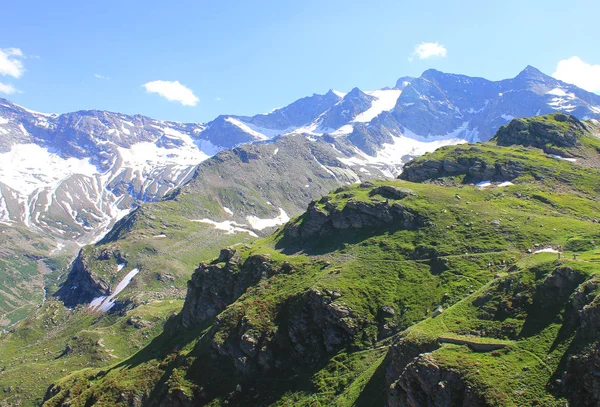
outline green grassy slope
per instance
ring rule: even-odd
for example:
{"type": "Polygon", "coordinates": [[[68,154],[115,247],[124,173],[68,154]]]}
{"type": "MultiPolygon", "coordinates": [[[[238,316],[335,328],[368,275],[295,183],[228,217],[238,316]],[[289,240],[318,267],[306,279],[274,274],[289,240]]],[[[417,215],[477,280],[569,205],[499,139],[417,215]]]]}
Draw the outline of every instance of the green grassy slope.
{"type": "MultiPolygon", "coordinates": [[[[144,207],[120,223],[100,245],[83,250],[92,271],[113,285],[126,270],[116,274],[117,256],[103,256],[104,250],[124,257],[129,265],[143,270],[121,298],[139,306],[128,313],[151,307],[155,301],[183,295],[184,282],[198,262],[217,257],[219,247],[234,246],[212,264],[200,264],[190,280],[183,310],[160,330],[159,323],[136,345],[144,347],[128,358],[138,347],[120,345],[119,359],[91,361],[100,346],[69,345],[66,332],[40,344],[84,349],[81,360],[39,381],[54,384],[46,395],[46,406],[131,405],[263,405],[298,406],[407,405],[410,396],[421,401],[467,399],[475,405],[561,405],[595,397],[573,383],[572,375],[594,381],[581,373],[593,360],[594,335],[589,333],[597,306],[598,243],[600,238],[596,124],[570,122],[554,115],[535,119],[507,134],[513,141],[449,147],[421,157],[407,166],[403,180],[376,181],[342,187],[310,204],[308,210],[270,236],[256,241],[247,235],[225,235],[190,220],[208,216],[215,220],[229,219],[222,207],[230,208],[243,219],[249,207],[264,205],[266,218],[274,215],[266,201],[289,210],[281,199],[291,192],[284,188],[252,188],[245,176],[230,177],[213,168],[164,202],[144,207]],[[543,136],[551,130],[556,137],[571,131],[576,126],[574,142],[565,146],[562,139],[543,136]],[[484,179],[497,182],[486,189],[471,185],[484,179]],[[204,176],[217,186],[202,193],[204,176]],[[560,260],[557,253],[532,253],[542,249],[563,249],[560,260]],[[520,143],[532,135],[543,144],[520,143]],[[514,185],[496,186],[503,181],[512,181],[514,185]],[[553,158],[552,153],[577,162],[553,158]],[[237,196],[235,185],[245,185],[237,196]],[[242,236],[247,244],[235,245],[242,236]]],[[[91,344],[105,328],[118,334],[121,315],[95,320],[80,309],[67,329],[89,330],[91,344]]],[[[222,159],[258,175],[267,170],[249,155],[229,153],[222,159]]],[[[12,357],[4,387],[33,365],[26,349],[21,355],[29,361],[22,366],[12,357]]],[[[17,330],[3,339],[14,349],[24,346],[17,330]]],[[[41,384],[36,383],[35,397],[6,399],[31,403],[41,397],[41,384]]],[[[160,322],[175,310],[175,305],[161,312],[160,322]]],[[[123,338],[137,338],[133,330],[123,338]]],[[[304,161],[314,162],[312,151],[304,161]]]]}
{"type": "MultiPolygon", "coordinates": [[[[83,405],[89,400],[123,406],[136,398],[151,406],[161,402],[202,403],[245,405],[360,405],[383,405],[386,393],[384,356],[395,335],[415,339],[415,347],[435,341],[441,336],[477,336],[476,341],[497,340],[511,347],[524,321],[501,324],[491,322],[483,335],[474,309],[460,310],[469,299],[478,296],[503,279],[519,279],[520,274],[531,275],[537,264],[552,264],[557,255],[528,254],[537,247],[571,247],[577,239],[593,244],[600,236],[600,226],[590,219],[600,208],[595,199],[553,193],[538,185],[520,185],[483,190],[473,187],[443,187],[392,180],[384,185],[408,188],[416,194],[396,201],[373,192],[381,183],[341,189],[314,204],[333,219],[339,214],[351,214],[360,202],[372,207],[401,205],[423,219],[422,227],[407,229],[392,221],[387,227],[371,227],[367,222],[331,231],[319,238],[300,241],[291,230],[305,226],[311,215],[309,211],[272,236],[241,251],[241,265],[260,254],[275,271],[251,287],[215,319],[200,322],[190,340],[177,329],[165,331],[164,339],[145,349],[143,354],[98,375],[94,372],[76,374],[59,383],[47,405],[83,405]],[[455,329],[441,324],[448,316],[459,326],[455,329]],[[325,317],[311,316],[306,325],[307,310],[322,312],[325,317]],[[246,346],[255,340],[260,344],[258,353],[246,346]],[[439,307],[446,310],[442,317],[430,318],[439,307]],[[473,320],[454,318],[455,309],[473,320]],[[173,352],[172,341],[178,341],[177,351],[173,352]],[[301,325],[302,338],[294,327],[301,325]],[[549,199],[535,199],[535,194],[549,199]]],[[[513,398],[514,382],[495,388],[491,379],[498,373],[491,369],[483,379],[481,395],[486,398],[485,385],[492,385],[497,393],[489,398],[505,405],[544,396],[559,404],[563,399],[542,386],[552,373],[531,380],[525,375],[529,387],[522,390],[523,398],[513,398]]],[[[525,337],[517,344],[539,358],[548,354],[547,342],[561,330],[559,321],[540,334],[525,337]],[[538,350],[535,345],[541,334],[545,341],[538,350]]],[[[469,367],[469,349],[448,343],[435,352],[462,372],[460,362],[469,367]]],[[[498,355],[509,375],[528,364],[537,369],[530,355],[524,362],[505,350],[498,355]]],[[[588,278],[599,271],[589,252],[578,261],[588,278]]],[[[562,342],[553,352],[558,358],[568,345],[562,342]]],[[[553,269],[547,267],[536,274],[540,280],[553,269]]]]}
{"type": "Polygon", "coordinates": [[[32,312],[45,298],[44,287],[53,285],[59,274],[67,264],[72,251],[67,248],[59,253],[53,254],[55,247],[54,242],[22,227],[15,225],[8,225],[0,223],[0,329],[5,328],[24,318],[32,312]]]}

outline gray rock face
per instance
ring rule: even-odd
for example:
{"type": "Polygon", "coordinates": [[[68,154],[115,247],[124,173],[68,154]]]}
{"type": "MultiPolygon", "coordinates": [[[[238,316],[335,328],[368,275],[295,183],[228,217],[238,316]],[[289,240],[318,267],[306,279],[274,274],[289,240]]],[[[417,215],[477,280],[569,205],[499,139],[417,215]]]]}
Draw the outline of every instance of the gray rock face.
{"type": "Polygon", "coordinates": [[[422,182],[428,180],[434,180],[438,178],[455,176],[460,175],[468,175],[471,182],[479,182],[483,180],[500,181],[510,181],[522,175],[526,168],[524,164],[520,162],[511,160],[506,160],[494,162],[487,162],[480,158],[476,157],[478,149],[475,145],[467,150],[475,155],[470,157],[460,156],[457,159],[449,158],[442,160],[431,160],[423,159],[412,162],[405,166],[400,178],[412,182],[422,182]]]}
{"type": "Polygon", "coordinates": [[[276,110],[268,114],[263,114],[250,117],[241,117],[245,121],[261,127],[277,129],[284,129],[292,127],[299,127],[312,122],[319,116],[333,107],[342,99],[331,90],[323,95],[316,94],[298,100],[285,107],[276,110]]]}
{"type": "Polygon", "coordinates": [[[574,147],[579,144],[578,137],[582,135],[587,129],[586,125],[574,116],[558,113],[551,116],[555,121],[538,121],[516,120],[511,121],[508,125],[502,126],[498,131],[495,138],[498,145],[502,146],[521,145],[527,147],[531,146],[546,150],[549,144],[555,147],[574,147]]]}
{"type": "Polygon", "coordinates": [[[297,372],[303,368],[317,366],[325,357],[346,346],[362,327],[362,322],[343,301],[343,296],[336,298],[334,294],[323,293],[317,289],[312,288],[303,293],[290,298],[280,312],[286,315],[287,321],[275,331],[265,331],[264,328],[254,326],[249,320],[229,309],[217,317],[218,329],[212,344],[215,358],[219,357],[232,362],[235,369],[241,376],[252,377],[257,374],[281,372],[297,372]]]}
{"type": "Polygon", "coordinates": [[[391,203],[385,202],[369,202],[357,201],[350,199],[341,209],[329,202],[328,197],[324,197],[320,201],[311,203],[299,223],[288,223],[284,230],[287,236],[293,239],[308,240],[314,239],[346,229],[357,229],[373,227],[388,227],[394,225],[401,228],[414,229],[424,225],[426,220],[417,213],[398,202],[391,203]]]}
{"type": "Polygon", "coordinates": [[[81,304],[87,304],[97,297],[110,295],[110,284],[97,276],[93,272],[86,264],[85,257],[81,249],[73,264],[71,270],[66,280],[58,291],[54,295],[58,298],[68,307],[74,307],[81,304]]]}
{"type": "Polygon", "coordinates": [[[407,365],[401,376],[392,386],[391,395],[388,399],[388,406],[395,407],[433,406],[440,407],[487,407],[485,400],[473,390],[459,373],[436,363],[435,359],[427,354],[423,354],[407,365]]]}
{"type": "Polygon", "coordinates": [[[345,97],[322,116],[321,124],[322,128],[337,129],[348,123],[359,114],[369,109],[375,97],[368,95],[357,88],[355,88],[344,96],[345,97]]]}
{"type": "Polygon", "coordinates": [[[569,358],[566,365],[566,373],[562,379],[563,390],[571,405],[575,406],[590,407],[598,406],[600,402],[600,382],[597,377],[600,375],[600,347],[597,342],[587,353],[569,358]]]}
{"type": "Polygon", "coordinates": [[[188,282],[188,293],[181,313],[183,326],[187,328],[204,323],[213,318],[227,306],[232,303],[243,294],[248,287],[257,283],[261,279],[271,275],[276,271],[271,267],[269,259],[263,256],[251,256],[241,265],[239,255],[232,249],[225,249],[217,260],[211,264],[201,263],[188,282]]]}
{"type": "Polygon", "coordinates": [[[577,339],[588,341],[588,346],[584,347],[582,352],[577,355],[572,355],[567,361],[566,366],[560,381],[562,391],[572,405],[589,407],[596,406],[600,403],[600,382],[598,378],[600,374],[600,344],[598,340],[600,333],[600,298],[597,294],[598,282],[597,278],[592,278],[579,286],[572,297],[573,308],[578,312],[579,320],[579,326],[577,330],[577,339]]]}

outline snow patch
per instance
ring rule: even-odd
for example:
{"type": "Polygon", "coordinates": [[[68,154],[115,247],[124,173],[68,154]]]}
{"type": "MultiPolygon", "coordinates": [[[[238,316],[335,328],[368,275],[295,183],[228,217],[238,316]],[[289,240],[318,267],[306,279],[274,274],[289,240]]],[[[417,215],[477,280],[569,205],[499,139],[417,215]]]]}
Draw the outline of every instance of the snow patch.
{"type": "Polygon", "coordinates": [[[356,116],[353,121],[356,122],[369,122],[383,112],[393,110],[402,91],[398,89],[386,89],[384,90],[380,90],[365,92],[368,94],[376,98],[372,103],[370,108],[364,112],[356,116]]]}
{"type": "Polygon", "coordinates": [[[562,89],[560,88],[555,88],[551,90],[545,93],[547,94],[557,96],[564,97],[568,95],[569,94],[562,89]]]}
{"type": "Polygon", "coordinates": [[[233,211],[229,208],[224,206],[223,208],[225,212],[229,214],[229,215],[233,215],[233,211]]]}
{"type": "Polygon", "coordinates": [[[533,254],[544,253],[559,253],[559,251],[555,249],[550,247],[551,248],[545,248],[534,251],[533,254]]]}
{"type": "Polygon", "coordinates": [[[224,120],[234,125],[257,140],[265,140],[270,139],[281,134],[290,132],[296,129],[295,127],[292,127],[284,129],[274,129],[257,126],[231,117],[228,117],[224,120]]]}
{"type": "MultiPolygon", "coordinates": [[[[384,176],[391,178],[395,178],[400,174],[402,166],[411,158],[433,151],[442,146],[459,144],[468,142],[464,139],[444,136],[422,138],[409,130],[405,130],[403,135],[399,136],[390,135],[394,142],[384,144],[375,157],[368,155],[355,147],[355,157],[338,157],[339,161],[349,166],[356,165],[362,167],[369,165],[375,167],[381,171],[384,176]]],[[[361,182],[358,178],[356,182],[361,182]]]]}
{"type": "Polygon", "coordinates": [[[476,184],[475,186],[479,188],[485,188],[491,186],[492,184],[490,180],[484,180],[486,181],[482,181],[476,184]]]}
{"type": "Polygon", "coordinates": [[[271,219],[261,219],[255,216],[247,216],[246,219],[253,229],[258,230],[262,230],[266,228],[278,226],[284,224],[289,221],[290,218],[282,208],[279,208],[280,212],[279,216],[271,219]]]}
{"type": "Polygon", "coordinates": [[[104,296],[97,297],[92,300],[88,307],[93,310],[97,309],[103,312],[106,312],[112,308],[115,304],[115,298],[122,290],[126,288],[135,276],[139,273],[139,269],[135,268],[128,273],[118,284],[115,289],[113,293],[108,297],[104,296]]]}
{"type": "Polygon", "coordinates": [[[566,161],[573,162],[577,162],[577,159],[573,158],[569,158],[560,156],[558,155],[552,154],[550,155],[553,159],[554,158],[566,161]]]}
{"type": "Polygon", "coordinates": [[[208,140],[200,139],[195,139],[194,143],[202,152],[208,156],[213,156],[217,154],[219,152],[223,150],[223,148],[216,146],[209,141],[208,140]]]}
{"type": "Polygon", "coordinates": [[[68,176],[79,174],[91,177],[98,172],[97,168],[90,163],[89,159],[79,159],[72,157],[65,159],[47,149],[34,144],[18,144],[12,146],[11,151],[4,153],[0,153],[0,181],[16,191],[24,197],[28,196],[37,189],[51,186],[55,186],[68,176]]]}
{"type": "Polygon", "coordinates": [[[252,231],[244,228],[246,225],[239,224],[233,221],[226,221],[218,222],[205,218],[203,219],[195,220],[191,220],[192,222],[203,223],[211,225],[216,229],[225,231],[228,234],[243,233],[247,233],[253,237],[258,237],[258,235],[252,231]]]}

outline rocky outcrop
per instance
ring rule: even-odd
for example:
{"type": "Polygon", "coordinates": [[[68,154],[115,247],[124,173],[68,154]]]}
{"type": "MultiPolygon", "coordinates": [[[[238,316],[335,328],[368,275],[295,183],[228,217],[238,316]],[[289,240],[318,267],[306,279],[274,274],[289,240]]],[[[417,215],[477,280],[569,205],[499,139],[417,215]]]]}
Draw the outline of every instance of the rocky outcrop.
{"type": "Polygon", "coordinates": [[[574,309],[578,312],[579,322],[576,339],[580,343],[587,343],[579,353],[569,356],[566,362],[565,369],[560,380],[563,392],[573,406],[600,406],[600,343],[598,339],[600,335],[600,296],[598,292],[599,283],[597,278],[593,278],[580,285],[573,295],[571,303],[574,309]]]}
{"type": "Polygon", "coordinates": [[[586,277],[584,274],[569,267],[559,267],[547,276],[537,290],[535,298],[539,303],[542,308],[549,308],[555,306],[559,301],[563,301],[571,295],[579,285],[585,281],[586,277]]]}
{"type": "Polygon", "coordinates": [[[213,318],[227,306],[232,303],[244,293],[248,287],[257,283],[262,278],[272,276],[276,271],[273,267],[269,258],[259,255],[251,256],[242,265],[240,255],[233,249],[224,249],[217,260],[211,264],[201,263],[188,282],[188,289],[184,305],[181,313],[183,326],[187,328],[201,324],[213,318]]]}
{"type": "Polygon", "coordinates": [[[534,147],[546,150],[551,147],[561,147],[565,148],[574,147],[579,144],[578,138],[587,130],[586,125],[573,116],[561,113],[547,115],[540,119],[514,119],[508,124],[499,129],[495,137],[497,144],[501,146],[506,146],[519,145],[527,147],[534,147]]]}
{"type": "Polygon", "coordinates": [[[580,286],[573,298],[573,306],[578,312],[580,320],[580,325],[579,332],[582,337],[590,339],[594,339],[600,337],[600,296],[598,296],[598,281],[594,279],[588,281],[580,286]]]}
{"type": "Polygon", "coordinates": [[[355,88],[345,95],[343,99],[335,105],[321,117],[321,127],[328,129],[337,129],[347,123],[359,114],[369,109],[372,103],[376,98],[363,92],[359,88],[355,88]]]}
{"type": "Polygon", "coordinates": [[[409,196],[418,196],[415,192],[410,189],[406,188],[398,187],[390,185],[383,185],[373,189],[369,194],[370,196],[379,195],[383,196],[384,198],[398,200],[403,199],[409,196]]]}
{"type": "Polygon", "coordinates": [[[439,364],[431,354],[422,354],[406,366],[398,380],[394,383],[388,403],[389,407],[468,407],[484,407],[488,405],[481,396],[477,394],[474,390],[464,379],[460,372],[439,364]]]}
{"type": "MultiPolygon", "coordinates": [[[[331,197],[326,196],[317,201],[311,202],[305,214],[301,217],[299,222],[288,223],[284,230],[287,236],[293,239],[308,240],[317,238],[340,231],[350,229],[374,228],[381,227],[394,227],[413,230],[425,225],[426,219],[414,210],[399,202],[361,201],[350,198],[342,208],[331,202],[331,197]]],[[[405,197],[411,194],[407,192],[394,189],[383,193],[401,194],[405,197]]]]}
{"type": "Polygon", "coordinates": [[[569,357],[566,366],[566,372],[562,378],[563,390],[569,401],[571,406],[592,407],[600,406],[600,343],[597,342],[587,349],[586,353],[569,357]]]}
{"type": "Polygon", "coordinates": [[[442,160],[424,158],[410,162],[405,166],[403,171],[399,178],[405,180],[413,182],[422,182],[428,180],[432,180],[444,177],[449,177],[461,175],[467,175],[471,182],[479,182],[483,180],[500,181],[510,181],[524,174],[526,167],[523,163],[516,160],[487,161],[482,158],[477,156],[482,150],[477,147],[469,147],[462,152],[466,153],[456,157],[448,157],[442,160]]]}
{"type": "Polygon", "coordinates": [[[328,356],[348,345],[352,339],[364,326],[363,320],[354,313],[344,302],[341,294],[312,288],[303,293],[289,298],[279,310],[275,319],[276,329],[267,329],[257,326],[238,309],[230,308],[217,317],[217,331],[211,346],[214,352],[213,358],[232,362],[237,373],[245,378],[257,375],[281,373],[289,375],[303,368],[316,366],[328,356]]]}
{"type": "Polygon", "coordinates": [[[53,295],[58,298],[68,307],[74,307],[81,304],[85,304],[91,302],[95,297],[106,296],[110,294],[110,284],[95,274],[87,264],[83,249],[82,249],[74,261],[70,271],[66,280],[58,291],[53,295]]]}

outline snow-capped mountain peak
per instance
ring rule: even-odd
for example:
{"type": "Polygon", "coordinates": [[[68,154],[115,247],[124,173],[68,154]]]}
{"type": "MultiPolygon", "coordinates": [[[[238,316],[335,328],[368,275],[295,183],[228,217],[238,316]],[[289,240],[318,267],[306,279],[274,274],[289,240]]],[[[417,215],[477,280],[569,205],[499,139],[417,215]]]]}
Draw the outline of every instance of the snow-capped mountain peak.
{"type": "Polygon", "coordinates": [[[513,78],[499,81],[427,70],[419,78],[401,77],[394,87],[365,92],[356,87],[347,93],[331,90],[324,94],[314,94],[267,113],[250,116],[223,115],[206,124],[166,122],[142,116],[91,110],[62,114],[37,113],[0,98],[0,222],[20,222],[58,238],[89,241],[100,235],[134,205],[140,202],[157,200],[191,177],[197,164],[220,151],[246,143],[269,142],[281,135],[295,133],[334,141],[339,139],[346,150],[338,157],[359,170],[370,171],[364,166],[373,165],[389,176],[397,176],[406,160],[441,145],[489,139],[500,126],[515,118],[564,111],[581,118],[600,119],[600,96],[557,80],[529,66],[513,78]]]}

